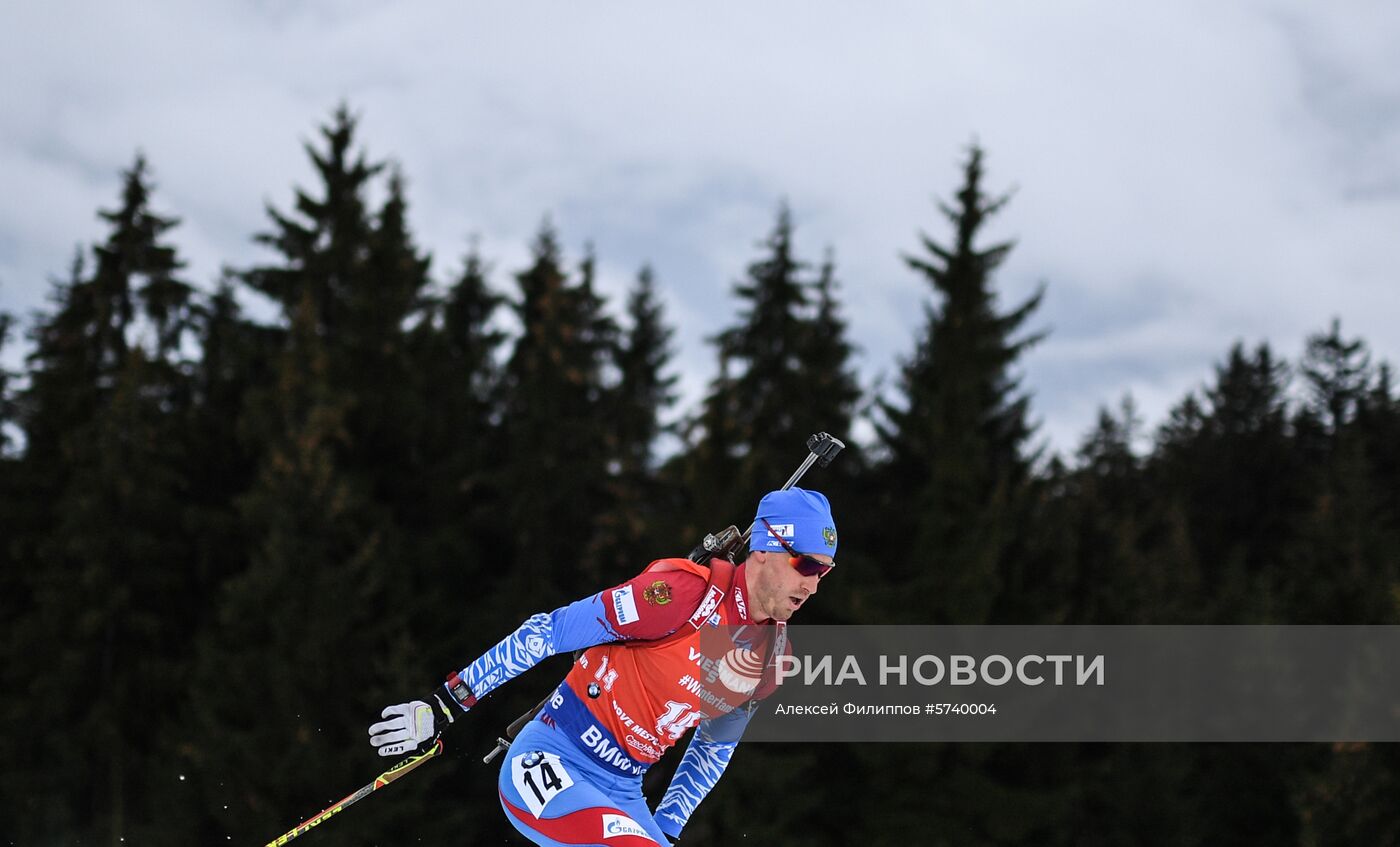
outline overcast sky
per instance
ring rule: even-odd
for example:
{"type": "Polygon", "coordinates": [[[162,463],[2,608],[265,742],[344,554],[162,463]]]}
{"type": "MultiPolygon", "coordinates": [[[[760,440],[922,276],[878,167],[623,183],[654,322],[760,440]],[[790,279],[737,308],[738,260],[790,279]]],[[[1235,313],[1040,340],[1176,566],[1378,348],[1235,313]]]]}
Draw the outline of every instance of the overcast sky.
{"type": "Polygon", "coordinates": [[[1047,298],[1029,327],[1051,333],[1023,362],[1041,438],[1069,451],[1092,424],[1097,410],[1131,392],[1150,428],[1189,390],[1203,384],[1234,341],[1267,342],[1295,360],[1306,336],[1340,317],[1344,334],[1365,338],[1378,358],[1400,360],[1400,4],[1392,2],[908,2],[622,3],[304,2],[5,3],[0,29],[0,309],[27,316],[69,265],[74,248],[104,236],[95,212],[116,203],[120,172],[143,149],[157,179],[156,210],[182,218],[171,239],[189,263],[188,279],[209,288],[223,265],[243,266],[269,258],[249,237],[266,227],[265,203],[288,209],[294,184],[313,185],[302,147],[342,99],[361,116],[361,139],[372,157],[393,159],[407,176],[413,229],[445,282],[476,235],[503,291],[545,214],[555,222],[571,260],[591,241],[598,252],[602,287],[617,303],[643,262],[654,266],[677,338],[686,405],[693,405],[715,368],[703,337],[731,320],[731,291],[786,198],[795,214],[798,253],[815,262],[833,247],[861,372],[868,384],[911,350],[931,290],[900,261],[924,232],[943,240],[949,232],[934,203],[953,194],[969,141],[985,146],[990,190],[1016,189],[988,236],[1018,242],[996,281],[1003,309],[1019,303],[1043,281],[1047,298]]]}

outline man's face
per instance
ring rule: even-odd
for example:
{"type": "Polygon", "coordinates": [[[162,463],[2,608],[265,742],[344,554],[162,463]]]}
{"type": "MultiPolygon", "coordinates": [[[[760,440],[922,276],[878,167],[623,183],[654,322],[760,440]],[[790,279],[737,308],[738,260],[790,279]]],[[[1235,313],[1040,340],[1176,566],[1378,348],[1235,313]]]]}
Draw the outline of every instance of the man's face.
{"type": "MultiPolygon", "coordinates": [[[[787,621],[817,590],[823,576],[804,576],[790,565],[790,558],[784,551],[752,551],[749,558],[748,585],[756,619],[771,618],[778,621],[787,621]]],[[[812,554],[814,558],[829,563],[833,560],[824,554],[812,554]]]]}

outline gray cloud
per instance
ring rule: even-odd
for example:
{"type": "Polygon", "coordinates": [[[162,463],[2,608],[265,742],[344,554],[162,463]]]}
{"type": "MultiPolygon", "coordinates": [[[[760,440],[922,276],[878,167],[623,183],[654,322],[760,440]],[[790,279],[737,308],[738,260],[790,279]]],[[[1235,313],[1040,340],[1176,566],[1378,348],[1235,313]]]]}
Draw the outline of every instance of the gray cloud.
{"type": "Polygon", "coordinates": [[[947,235],[932,201],[955,190],[962,148],[975,136],[989,149],[989,188],[1018,190],[987,236],[1018,240],[999,281],[1004,307],[1048,284],[1046,303],[1031,326],[1054,332],[1024,363],[1046,438],[1067,450],[1093,422],[1095,408],[1131,391],[1151,425],[1187,390],[1201,383],[1234,339],[1269,340],[1288,357],[1333,316],[1392,361],[1400,355],[1400,297],[1396,293],[1400,183],[1400,11],[1371,0],[1333,9],[1297,1],[1235,4],[884,4],[877,10],[832,3],[709,4],[692,8],[550,4],[514,8],[442,3],[151,3],[131,7],[57,3],[8,10],[0,34],[0,100],[0,308],[23,312],[42,304],[47,278],[65,270],[74,245],[101,237],[94,210],[115,203],[118,172],[143,148],[157,171],[157,206],[184,219],[174,236],[197,283],[211,284],[222,262],[244,265],[265,257],[249,238],[265,226],[263,204],[289,205],[292,184],[312,181],[300,147],[341,98],[363,115],[363,139],[372,155],[395,158],[409,180],[413,227],[443,280],[456,270],[469,234],[477,234],[505,289],[543,215],[551,214],[574,258],[588,239],[597,245],[602,289],[619,297],[644,261],[654,265],[680,336],[685,399],[693,403],[712,374],[713,353],[701,340],[729,317],[728,288],[753,258],[782,198],[795,210],[799,250],[813,262],[832,244],[865,377],[889,372],[914,341],[930,291],[900,260],[921,233],[947,235]]]}

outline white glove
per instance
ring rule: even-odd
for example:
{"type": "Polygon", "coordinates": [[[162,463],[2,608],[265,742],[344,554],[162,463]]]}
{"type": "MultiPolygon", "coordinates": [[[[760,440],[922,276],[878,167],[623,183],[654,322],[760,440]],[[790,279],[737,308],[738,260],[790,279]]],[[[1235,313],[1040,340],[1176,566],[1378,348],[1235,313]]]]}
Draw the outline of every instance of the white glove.
{"type": "Polygon", "coordinates": [[[389,719],[369,726],[370,741],[381,757],[397,757],[411,751],[417,751],[427,743],[435,739],[435,707],[421,700],[386,707],[380,716],[389,719]]]}

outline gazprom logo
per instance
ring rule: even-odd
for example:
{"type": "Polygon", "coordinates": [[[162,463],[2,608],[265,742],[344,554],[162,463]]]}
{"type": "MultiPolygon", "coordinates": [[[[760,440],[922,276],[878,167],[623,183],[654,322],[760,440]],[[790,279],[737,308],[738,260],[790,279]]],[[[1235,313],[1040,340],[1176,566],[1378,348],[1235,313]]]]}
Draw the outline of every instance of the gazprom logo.
{"type": "Polygon", "coordinates": [[[612,814],[602,814],[603,826],[603,838],[609,838],[627,836],[641,837],[650,839],[651,835],[634,820],[627,816],[612,814]]]}
{"type": "Polygon", "coordinates": [[[640,619],[635,603],[632,586],[629,584],[612,592],[612,602],[614,614],[619,626],[624,626],[635,622],[640,619]]]}

